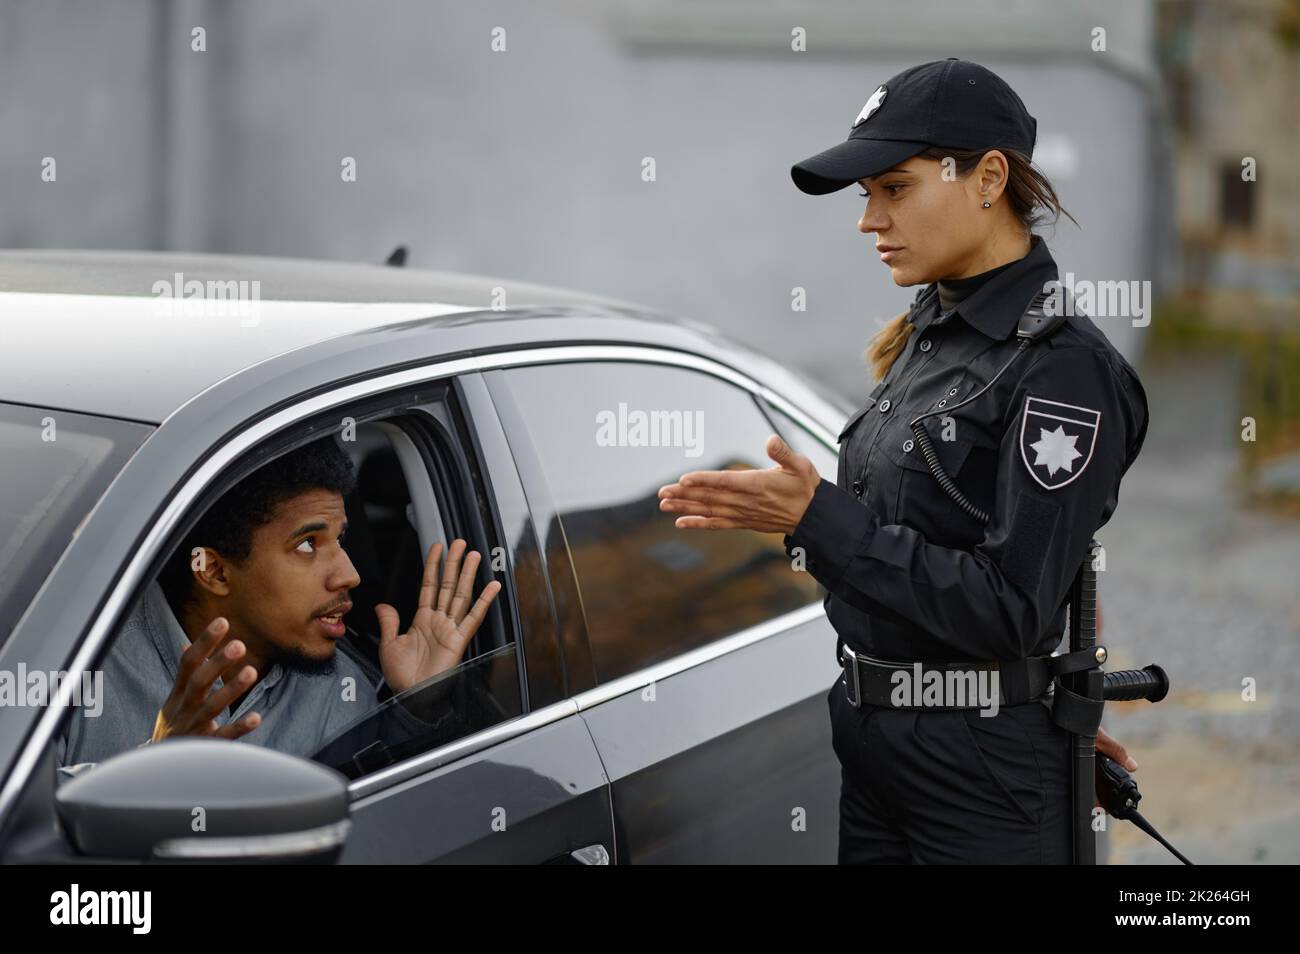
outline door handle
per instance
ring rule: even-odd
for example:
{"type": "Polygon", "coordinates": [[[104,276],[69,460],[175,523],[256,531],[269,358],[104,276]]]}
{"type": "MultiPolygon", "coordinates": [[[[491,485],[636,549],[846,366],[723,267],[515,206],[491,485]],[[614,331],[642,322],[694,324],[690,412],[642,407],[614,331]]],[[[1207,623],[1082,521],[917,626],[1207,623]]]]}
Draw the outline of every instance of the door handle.
{"type": "Polygon", "coordinates": [[[570,852],[570,856],[577,864],[594,865],[610,865],[610,854],[602,844],[594,844],[570,852]]]}
{"type": "Polygon", "coordinates": [[[547,864],[572,865],[610,865],[610,856],[608,850],[601,844],[597,843],[562,854],[550,860],[547,864]]]}

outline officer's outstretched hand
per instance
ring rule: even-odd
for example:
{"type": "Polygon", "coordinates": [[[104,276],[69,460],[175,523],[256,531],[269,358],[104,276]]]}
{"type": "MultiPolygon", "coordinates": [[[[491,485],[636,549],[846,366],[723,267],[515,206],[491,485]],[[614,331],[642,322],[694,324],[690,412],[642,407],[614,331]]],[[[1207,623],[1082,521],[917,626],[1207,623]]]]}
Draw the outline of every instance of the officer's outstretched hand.
{"type": "Polygon", "coordinates": [[[794,452],[777,434],[767,439],[766,453],[777,465],[766,470],[700,471],[686,473],[675,483],[661,487],[658,492],[661,511],[680,514],[675,523],[676,527],[686,529],[748,529],[764,532],[793,533],[812,499],[821,478],[811,460],[794,452]]]}
{"type": "Polygon", "coordinates": [[[481,557],[477,550],[465,555],[467,543],[458,537],[450,546],[440,584],[438,573],[442,544],[435,543],[428,552],[416,612],[409,630],[399,636],[399,614],[391,604],[378,604],[375,608],[381,632],[379,655],[384,678],[394,692],[400,692],[459,664],[469,641],[482,623],[491,604],[502,586],[497,580],[489,581],[471,608],[472,589],[481,557]]]}

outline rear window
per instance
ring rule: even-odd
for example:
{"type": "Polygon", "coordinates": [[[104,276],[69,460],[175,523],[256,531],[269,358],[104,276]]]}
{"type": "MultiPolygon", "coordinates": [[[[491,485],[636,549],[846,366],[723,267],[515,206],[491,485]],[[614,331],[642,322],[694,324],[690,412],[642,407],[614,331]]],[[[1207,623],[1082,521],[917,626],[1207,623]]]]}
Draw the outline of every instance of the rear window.
{"type": "Polygon", "coordinates": [[[0,645],[6,640],[81,523],[117,472],[152,430],[148,425],[24,405],[0,403],[0,645]]]}

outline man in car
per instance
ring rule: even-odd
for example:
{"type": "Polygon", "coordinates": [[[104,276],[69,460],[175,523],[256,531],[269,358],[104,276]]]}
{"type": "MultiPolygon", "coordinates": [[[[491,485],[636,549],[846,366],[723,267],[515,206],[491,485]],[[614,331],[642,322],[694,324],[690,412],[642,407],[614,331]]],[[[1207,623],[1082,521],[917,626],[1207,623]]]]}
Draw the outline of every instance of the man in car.
{"type": "Polygon", "coordinates": [[[339,730],[377,704],[384,683],[396,694],[458,665],[502,584],[491,580],[471,607],[473,584],[481,557],[460,539],[453,541],[439,582],[440,542],[428,552],[416,612],[408,631],[399,635],[399,613],[387,603],[376,606],[382,680],[355,655],[337,651],[347,631],[342,619],[352,606],[347,595],[361,580],[343,546],[347,525],[343,498],[356,486],[351,461],[331,438],[324,438],[277,458],[239,482],[204,514],[123,624],[104,664],[104,708],[96,719],[74,712],[59,745],[60,775],[65,778],[130,747],[182,736],[209,736],[246,741],[293,754],[310,755],[339,730]]]}

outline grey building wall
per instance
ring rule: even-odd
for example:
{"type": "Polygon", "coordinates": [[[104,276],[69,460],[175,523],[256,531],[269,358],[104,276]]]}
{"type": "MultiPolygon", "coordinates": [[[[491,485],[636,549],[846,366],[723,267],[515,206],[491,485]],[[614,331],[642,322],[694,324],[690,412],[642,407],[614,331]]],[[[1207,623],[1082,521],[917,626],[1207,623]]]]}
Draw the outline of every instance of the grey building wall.
{"type": "MultiPolygon", "coordinates": [[[[1083,230],[1064,220],[1048,238],[1063,270],[1094,279],[1161,279],[1164,154],[1148,63],[1148,5],[792,3],[478,3],[136,0],[5,2],[0,13],[0,83],[4,83],[0,168],[6,187],[0,246],[161,248],[380,261],[395,244],[409,244],[413,267],[462,270],[591,290],[705,320],[860,397],[867,384],[859,353],[878,324],[906,306],[914,291],[895,287],[856,223],[863,208],[852,187],[827,197],[805,197],[789,182],[789,165],[842,139],[871,89],[909,64],[950,55],[976,59],[1007,78],[1039,120],[1039,158],[1083,230]],[[1108,27],[1107,53],[1091,51],[1089,30],[1098,21],[1108,27]],[[57,158],[57,182],[40,181],[44,156],[57,158]],[[807,30],[808,52],[790,50],[791,29],[807,30]],[[808,311],[790,310],[794,287],[807,289],[808,311]],[[342,181],[343,157],[356,158],[357,182],[342,181]],[[656,182],[641,181],[642,159],[656,160],[656,182]],[[206,52],[191,50],[193,28],[205,29],[206,52]],[[506,50],[492,51],[495,27],[504,27],[506,50]]],[[[1124,351],[1135,355],[1141,336],[1125,320],[1105,325],[1124,351]]]]}

